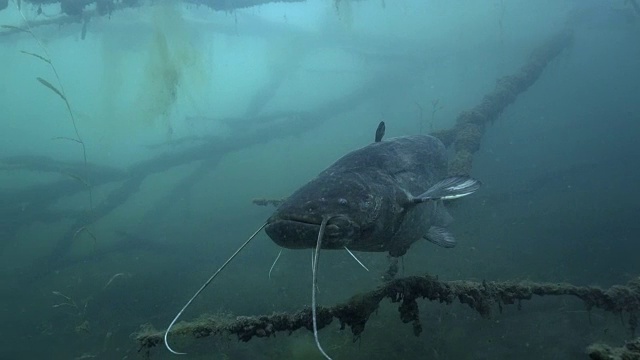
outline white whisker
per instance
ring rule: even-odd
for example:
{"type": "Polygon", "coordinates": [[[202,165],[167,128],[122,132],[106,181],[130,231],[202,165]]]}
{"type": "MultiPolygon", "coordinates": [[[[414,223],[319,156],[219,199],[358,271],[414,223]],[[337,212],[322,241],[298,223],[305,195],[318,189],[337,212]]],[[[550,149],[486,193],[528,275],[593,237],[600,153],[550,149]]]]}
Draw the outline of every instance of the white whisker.
{"type": "Polygon", "coordinates": [[[187,353],[177,352],[171,348],[168,342],[168,336],[172,328],[182,314],[189,306],[198,296],[218,275],[245,247],[267,224],[265,223],[257,230],[234,252],[212,276],[203,284],[182,308],[171,322],[166,330],[165,330],[163,338],[165,346],[171,353],[178,355],[182,355],[187,353]]]}
{"type": "Polygon", "coordinates": [[[358,263],[359,264],[368,272],[369,272],[369,270],[349,249],[345,246],[344,247],[344,248],[358,263]]]}
{"type": "Polygon", "coordinates": [[[317,244],[316,246],[315,253],[312,252],[313,257],[312,258],[312,313],[313,327],[314,337],[317,347],[324,357],[329,360],[333,360],[326,353],[320,344],[318,336],[317,326],[316,309],[316,302],[317,266],[319,253],[321,246],[322,239],[327,223],[330,218],[324,218],[321,224],[317,240],[317,244]]]}
{"type": "Polygon", "coordinates": [[[271,274],[277,262],[281,255],[283,250],[281,248],[280,250],[270,269],[268,274],[268,278],[271,279],[271,274]]]}

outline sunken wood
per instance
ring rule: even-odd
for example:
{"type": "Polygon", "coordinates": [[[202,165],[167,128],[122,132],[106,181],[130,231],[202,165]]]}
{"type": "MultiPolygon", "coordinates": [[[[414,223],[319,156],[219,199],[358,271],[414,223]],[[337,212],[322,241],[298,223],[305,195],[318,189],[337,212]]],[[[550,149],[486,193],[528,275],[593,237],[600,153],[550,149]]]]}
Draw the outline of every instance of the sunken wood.
{"type": "MultiPolygon", "coordinates": [[[[639,321],[635,315],[640,309],[640,278],[636,278],[625,285],[615,285],[606,290],[596,287],[557,283],[507,282],[440,281],[437,277],[426,275],[401,278],[390,281],[369,292],[358,294],[346,302],[329,307],[317,307],[317,328],[321,329],[331,324],[335,318],[343,329],[349,327],[356,339],[361,335],[370,316],[378,310],[381,301],[388,299],[398,304],[399,316],[403,323],[410,323],[416,337],[424,330],[420,320],[417,300],[422,299],[448,304],[458,302],[468,306],[485,318],[489,318],[496,309],[501,313],[504,306],[514,304],[520,308],[522,300],[531,300],[534,296],[572,296],[581,299],[588,311],[596,308],[618,314],[629,313],[628,326],[634,334],[639,321]]],[[[312,332],[312,318],[311,309],[307,308],[293,313],[281,313],[257,316],[241,316],[234,319],[221,315],[202,316],[196,321],[178,323],[170,332],[170,337],[179,336],[197,338],[220,335],[236,335],[238,339],[246,342],[255,337],[272,337],[278,332],[290,333],[304,328],[312,332]]],[[[151,348],[163,343],[164,331],[156,330],[146,324],[136,336],[140,351],[144,352],[148,355],[151,348]]]]}

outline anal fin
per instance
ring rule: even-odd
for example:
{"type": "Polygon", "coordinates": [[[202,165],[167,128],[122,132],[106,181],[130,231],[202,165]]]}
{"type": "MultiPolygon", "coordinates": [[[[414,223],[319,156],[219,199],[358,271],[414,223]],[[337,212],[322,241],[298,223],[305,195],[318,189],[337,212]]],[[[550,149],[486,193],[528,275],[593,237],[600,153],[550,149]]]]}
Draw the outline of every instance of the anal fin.
{"type": "Polygon", "coordinates": [[[439,246],[447,248],[451,248],[456,247],[457,243],[453,235],[446,229],[442,227],[436,226],[431,226],[428,231],[424,238],[429,241],[439,246]]]}

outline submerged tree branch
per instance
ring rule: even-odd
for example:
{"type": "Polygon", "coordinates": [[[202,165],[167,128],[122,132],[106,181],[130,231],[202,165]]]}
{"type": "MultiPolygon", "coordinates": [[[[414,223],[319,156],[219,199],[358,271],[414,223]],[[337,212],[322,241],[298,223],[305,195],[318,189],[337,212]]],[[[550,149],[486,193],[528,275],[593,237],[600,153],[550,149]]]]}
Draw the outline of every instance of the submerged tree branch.
{"type": "MultiPolygon", "coordinates": [[[[318,330],[328,325],[336,318],[340,323],[342,330],[348,325],[356,338],[362,333],[369,318],[378,308],[381,301],[387,298],[399,305],[400,318],[405,323],[412,323],[414,334],[419,335],[422,331],[417,300],[421,298],[442,303],[451,304],[456,300],[478,312],[483,317],[489,317],[496,307],[501,311],[504,305],[513,304],[522,300],[530,300],[534,296],[550,296],[569,295],[583,300],[588,311],[594,308],[616,313],[628,312],[632,314],[628,324],[634,331],[637,325],[637,318],[634,314],[640,310],[640,278],[634,279],[626,285],[615,285],[606,290],[595,287],[566,284],[522,282],[501,282],[441,281],[436,277],[427,275],[402,278],[390,281],[374,290],[354,296],[348,302],[329,307],[318,307],[317,312],[318,330]]],[[[192,322],[181,322],[172,329],[170,334],[197,338],[225,334],[235,334],[239,340],[248,341],[255,337],[269,337],[278,332],[290,333],[302,328],[312,331],[312,323],[311,310],[307,308],[291,314],[286,313],[258,316],[242,316],[232,319],[212,316],[192,322]]],[[[163,331],[158,331],[147,326],[135,335],[141,349],[147,351],[163,342],[163,331]]]]}
{"type": "MultiPolygon", "coordinates": [[[[154,1],[136,0],[85,0],[81,1],[77,0],[73,1],[57,0],[23,0],[22,2],[27,3],[34,7],[39,8],[41,14],[42,8],[40,7],[58,3],[60,4],[60,14],[50,19],[45,19],[34,22],[33,26],[38,26],[54,24],[58,26],[75,22],[82,22],[89,17],[100,16],[111,16],[113,12],[125,9],[140,7],[144,5],[153,5],[154,1]]],[[[241,9],[273,3],[299,3],[307,0],[235,0],[231,1],[227,0],[181,0],[186,5],[195,5],[207,7],[216,11],[232,12],[241,9]]],[[[19,29],[7,29],[4,31],[0,32],[0,36],[19,32],[19,29]]],[[[0,1],[0,11],[8,7],[8,2],[0,1]]]]}
{"type": "MultiPolygon", "coordinates": [[[[514,102],[518,96],[535,83],[548,63],[560,54],[572,41],[572,31],[564,30],[552,36],[547,42],[532,51],[527,63],[515,74],[503,77],[497,80],[496,88],[491,93],[487,94],[479,104],[470,110],[461,112],[457,118],[454,128],[436,132],[431,134],[439,139],[448,147],[453,145],[455,149],[454,156],[450,162],[449,175],[470,175],[472,166],[473,154],[480,149],[481,140],[487,124],[492,123],[497,119],[507,106],[514,102]]],[[[254,205],[265,206],[271,205],[278,206],[285,199],[266,199],[262,198],[253,200],[254,205]]]]}
{"type": "Polygon", "coordinates": [[[532,52],[527,63],[515,74],[498,79],[494,91],[484,96],[483,100],[476,106],[470,110],[461,112],[456,120],[456,124],[453,129],[436,132],[433,135],[441,139],[446,146],[455,145],[455,155],[451,162],[449,171],[450,175],[469,175],[472,167],[472,155],[479,150],[482,136],[488,123],[492,123],[497,119],[507,106],[514,102],[519,95],[525,91],[536,82],[548,63],[558,56],[564,49],[572,43],[573,36],[571,31],[565,30],[554,35],[546,42],[532,52]]]}

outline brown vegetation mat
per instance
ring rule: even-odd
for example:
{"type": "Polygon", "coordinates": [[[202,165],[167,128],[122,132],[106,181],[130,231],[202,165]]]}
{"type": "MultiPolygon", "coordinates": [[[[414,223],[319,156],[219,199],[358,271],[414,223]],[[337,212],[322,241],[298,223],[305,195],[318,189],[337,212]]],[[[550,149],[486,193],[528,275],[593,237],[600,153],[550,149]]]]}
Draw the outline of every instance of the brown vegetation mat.
{"type": "MultiPolygon", "coordinates": [[[[640,277],[624,285],[615,285],[606,290],[595,287],[556,283],[508,282],[441,281],[436,277],[427,275],[401,278],[387,282],[375,290],[354,296],[348,302],[329,307],[318,307],[317,312],[318,330],[328,325],[336,318],[340,323],[342,330],[348,325],[356,338],[363,332],[370,315],[377,310],[381,301],[386,298],[399,305],[400,318],[405,323],[411,323],[416,336],[422,332],[422,325],[419,318],[418,298],[450,304],[456,300],[467,305],[484,317],[489,317],[493,309],[497,307],[501,311],[503,306],[530,299],[535,295],[546,296],[571,295],[583,300],[587,309],[597,308],[616,313],[630,312],[629,325],[633,332],[638,324],[636,314],[640,309],[640,277]]],[[[198,338],[215,335],[234,334],[241,340],[246,342],[255,337],[269,337],[278,332],[290,332],[303,328],[312,331],[312,322],[311,309],[307,308],[291,314],[281,313],[258,316],[240,316],[234,319],[214,317],[202,318],[193,322],[180,322],[171,331],[172,336],[178,335],[198,338]]],[[[148,353],[150,349],[163,342],[163,331],[158,331],[147,326],[135,336],[140,346],[140,350],[148,353]]]]}

